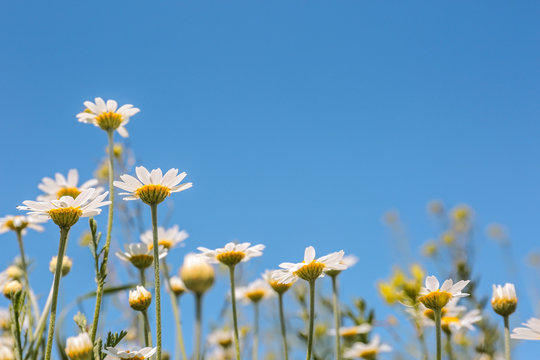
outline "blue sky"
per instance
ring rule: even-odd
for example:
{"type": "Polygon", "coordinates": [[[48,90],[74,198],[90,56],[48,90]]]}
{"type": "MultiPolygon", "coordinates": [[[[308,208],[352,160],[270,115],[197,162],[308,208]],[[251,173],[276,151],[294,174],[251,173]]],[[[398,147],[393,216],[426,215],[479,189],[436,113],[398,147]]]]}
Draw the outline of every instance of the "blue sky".
{"type": "MultiPolygon", "coordinates": [[[[362,295],[384,316],[388,311],[373,291],[376,280],[386,277],[396,259],[391,253],[387,231],[381,222],[382,213],[391,208],[399,209],[415,250],[435,232],[425,214],[425,203],[437,197],[450,206],[466,201],[476,210],[478,223],[478,270],[483,279],[482,288],[489,294],[491,282],[511,281],[498,265],[502,258],[498,249],[484,238],[483,227],[490,222],[503,222],[510,230],[519,264],[530,250],[539,248],[540,166],[538,161],[540,53],[537,2],[480,1],[476,2],[321,1],[141,2],[59,2],[54,5],[37,2],[3,2],[0,6],[0,68],[0,100],[2,124],[0,191],[0,213],[16,213],[15,206],[37,195],[40,178],[78,167],[82,178],[89,178],[102,156],[106,138],[102,131],[75,121],[84,101],[99,96],[133,104],[142,110],[129,124],[130,140],[143,166],[184,169],[195,188],[174,197],[174,221],[191,233],[186,248],[172,254],[178,267],[185,251],[201,245],[215,248],[233,239],[267,244],[266,255],[249,266],[258,272],[282,262],[300,259],[306,246],[313,244],[321,254],[342,248],[359,256],[362,262],[343,277],[345,298],[362,295]]],[[[26,251],[37,261],[32,279],[44,294],[52,276],[42,271],[58,246],[56,230],[51,224],[44,234],[29,234],[26,251]]],[[[76,258],[74,273],[65,280],[65,304],[82,290],[92,290],[89,254],[72,242],[68,253],[76,258]]],[[[526,290],[531,270],[520,264],[520,321],[535,314],[526,290]]],[[[0,255],[1,264],[7,264],[17,251],[15,239],[3,234],[6,248],[0,255]]],[[[521,344],[515,353],[521,360],[540,345],[521,344]]],[[[190,328],[189,310],[185,310],[186,328],[190,328]]],[[[83,221],[73,232],[79,233],[86,227],[83,221]]],[[[218,305],[208,302],[209,312],[218,305]]]]}

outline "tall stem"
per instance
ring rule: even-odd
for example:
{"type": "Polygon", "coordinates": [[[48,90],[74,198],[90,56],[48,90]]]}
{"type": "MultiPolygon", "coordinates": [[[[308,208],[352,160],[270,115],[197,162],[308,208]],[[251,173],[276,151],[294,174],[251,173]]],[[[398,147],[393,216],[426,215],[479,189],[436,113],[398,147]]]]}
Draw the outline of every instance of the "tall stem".
{"type": "Polygon", "coordinates": [[[239,334],[237,316],[236,303],[235,286],[235,282],[234,275],[235,265],[230,265],[229,268],[230,272],[231,292],[231,301],[233,314],[234,334],[235,341],[236,357],[237,360],[241,359],[239,340],[239,334]]]}
{"type": "Polygon", "coordinates": [[[114,188],[113,184],[114,178],[114,130],[107,131],[108,139],[108,153],[109,197],[111,204],[109,205],[107,229],[106,240],[103,253],[103,259],[101,267],[100,274],[96,274],[96,278],[98,279],[98,283],[96,293],[96,301],[91,331],[91,339],[93,344],[95,341],[98,325],[101,306],[104,288],[105,280],[100,278],[102,274],[107,274],[107,267],[113,222],[114,200],[114,188]]]}
{"type": "MultiPolygon", "coordinates": [[[[148,318],[147,313],[145,314],[141,314],[141,316],[139,324],[140,327],[139,340],[141,343],[144,342],[147,344],[147,334],[150,329],[150,327],[147,328],[147,324],[148,318]]],[[[139,273],[141,286],[145,287],[146,289],[146,282],[145,269],[141,268],[140,270],[139,268],[139,273]]]]}
{"type": "Polygon", "coordinates": [[[313,342],[314,322],[315,294],[315,280],[310,280],[309,282],[310,296],[310,315],[309,320],[308,341],[307,354],[306,358],[307,360],[311,360],[312,348],[313,342]]]}
{"type": "MultiPolygon", "coordinates": [[[[182,357],[183,360],[187,360],[187,356],[184,343],[182,328],[181,324],[180,311],[178,300],[176,296],[172,290],[170,284],[170,278],[169,269],[164,258],[162,261],[162,272],[164,273],[166,284],[166,290],[170,296],[170,300],[175,320],[176,333],[177,337],[177,345],[179,346],[182,357]]],[[[179,358],[178,354],[175,353],[175,357],[179,358]]]]}
{"type": "Polygon", "coordinates": [[[253,302],[254,308],[254,330],[253,341],[252,356],[252,360],[257,360],[258,358],[259,333],[259,302],[255,302],[254,304],[253,302]]]}
{"type": "Polygon", "coordinates": [[[511,360],[511,356],[510,337],[509,318],[508,314],[507,316],[503,316],[504,320],[504,325],[505,331],[504,329],[505,347],[505,359],[507,360],[511,360]]]}
{"type": "Polygon", "coordinates": [[[434,310],[435,321],[436,333],[436,343],[437,351],[436,360],[442,360],[441,338],[441,309],[437,309],[439,310],[434,310]]]}
{"type": "Polygon", "coordinates": [[[141,286],[145,287],[146,289],[146,282],[145,269],[142,269],[141,267],[140,272],[140,278],[141,286]]]}
{"type": "Polygon", "coordinates": [[[196,310],[195,333],[195,360],[199,360],[201,355],[201,348],[202,326],[202,300],[203,294],[199,293],[195,293],[196,306],[196,310]]]}
{"type": "Polygon", "coordinates": [[[16,232],[20,253],[21,263],[23,272],[24,280],[24,284],[26,296],[26,305],[28,317],[29,325],[29,334],[30,338],[34,337],[32,332],[33,330],[34,318],[32,313],[31,304],[31,290],[29,280],[28,271],[24,247],[22,234],[22,230],[17,230],[16,232]]]}
{"type": "Polygon", "coordinates": [[[46,325],[47,319],[49,314],[49,310],[51,306],[54,289],[54,284],[52,284],[44,307],[36,327],[36,333],[33,341],[31,342],[29,350],[26,357],[27,360],[32,353],[32,359],[36,359],[40,348],[43,337],[42,335],[46,325]]]}
{"type": "Polygon", "coordinates": [[[454,360],[453,350],[452,347],[452,343],[451,339],[452,335],[450,331],[445,331],[446,337],[446,350],[448,357],[449,360],[454,360]]]}
{"type": "Polygon", "coordinates": [[[160,289],[160,276],[159,253],[158,235],[157,214],[157,204],[153,204],[149,206],[151,207],[152,219],[153,240],[154,264],[155,286],[155,293],[156,323],[156,331],[157,353],[156,359],[161,360],[162,345],[161,338],[161,312],[160,289]]]}
{"type": "Polygon", "coordinates": [[[279,293],[278,297],[279,299],[279,308],[280,322],[282,339],[284,356],[284,360],[288,360],[288,350],[286,332],[286,327],[284,314],[283,303],[283,293],[279,293]]]}
{"type": "Polygon", "coordinates": [[[53,283],[53,288],[51,308],[49,325],[47,339],[46,351],[45,356],[45,360],[50,360],[54,336],[55,325],[57,305],[58,292],[61,276],[62,266],[65,248],[66,248],[67,238],[69,231],[70,227],[60,227],[60,241],[57,258],[57,262],[55,272],[53,283]]]}
{"type": "Polygon", "coordinates": [[[341,326],[341,317],[339,299],[338,292],[337,275],[333,275],[335,276],[331,276],[332,281],[333,297],[333,307],[335,326],[336,331],[335,342],[335,351],[336,351],[335,355],[337,360],[341,360],[342,356],[341,347],[341,343],[340,334],[339,330],[341,326]]]}
{"type": "Polygon", "coordinates": [[[144,327],[145,339],[144,339],[146,348],[147,347],[151,347],[152,345],[152,337],[151,330],[149,322],[148,315],[146,310],[142,311],[142,312],[144,323],[144,327]]]}

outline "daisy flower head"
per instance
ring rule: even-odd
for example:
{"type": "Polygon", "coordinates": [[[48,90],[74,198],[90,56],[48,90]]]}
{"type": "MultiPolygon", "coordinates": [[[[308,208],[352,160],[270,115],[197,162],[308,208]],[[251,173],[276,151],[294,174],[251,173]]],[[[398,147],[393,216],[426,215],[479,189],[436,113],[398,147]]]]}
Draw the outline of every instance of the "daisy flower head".
{"type": "Polygon", "coordinates": [[[151,303],[152,297],[151,293],[142,286],[137,286],[135,290],[130,290],[129,295],[129,304],[131,308],[137,311],[144,311],[148,308],[151,303]]]}
{"type": "Polygon", "coordinates": [[[67,338],[65,351],[70,360],[93,360],[93,346],[92,342],[88,333],[84,332],[76,336],[67,338]]]}
{"type": "Polygon", "coordinates": [[[183,264],[179,271],[179,274],[187,289],[188,289],[196,294],[203,294],[212,287],[215,279],[215,272],[213,267],[208,263],[207,258],[200,255],[201,254],[188,253],[184,258],[183,264]]]}
{"type": "MultiPolygon", "coordinates": [[[[169,250],[174,247],[180,244],[183,245],[182,242],[190,236],[185,230],[180,230],[178,226],[176,225],[171,228],[166,229],[162,227],[158,227],[158,244],[169,250]]],[[[152,229],[148,230],[140,236],[142,242],[146,244],[150,250],[153,248],[153,233],[152,229]]]]}
{"type": "Polygon", "coordinates": [[[251,283],[246,286],[238,287],[236,289],[236,298],[243,301],[245,303],[257,303],[264,299],[271,297],[273,295],[273,291],[268,283],[262,279],[258,279],[251,283]]]}
{"type": "Polygon", "coordinates": [[[184,283],[180,277],[178,276],[173,276],[170,278],[169,285],[171,290],[177,297],[182,295],[183,294],[187,291],[187,289],[184,283]]]}
{"type": "Polygon", "coordinates": [[[513,329],[511,336],[512,339],[529,340],[540,340],[540,319],[536,318],[530,318],[527,322],[522,324],[526,327],[520,327],[513,329]]]}
{"type": "Polygon", "coordinates": [[[9,231],[22,232],[20,233],[25,234],[27,228],[35,230],[40,232],[44,230],[42,226],[38,224],[45,223],[46,219],[39,218],[35,216],[15,215],[6,215],[0,219],[0,234],[9,231]]]}
{"type": "Polygon", "coordinates": [[[516,311],[518,301],[516,293],[514,284],[507,283],[503,286],[499,285],[493,285],[493,295],[491,301],[492,307],[494,311],[498,314],[502,316],[508,316],[516,311]]]}
{"type": "MultiPolygon", "coordinates": [[[[56,173],[54,179],[45,176],[37,187],[45,193],[37,197],[37,201],[46,201],[57,200],[64,196],[70,196],[75,199],[79,194],[85,190],[96,187],[98,183],[97,179],[91,179],[78,186],[79,176],[77,169],[70,169],[66,177],[60,173],[56,173]]],[[[97,186],[96,191],[96,195],[103,192],[103,188],[97,186]]]]}
{"type": "Polygon", "coordinates": [[[450,316],[446,315],[441,318],[441,329],[447,333],[451,333],[453,330],[458,331],[462,329],[474,330],[473,324],[482,320],[481,312],[477,309],[473,309],[465,313],[454,316],[450,316]]]}
{"type": "Polygon", "coordinates": [[[341,263],[344,255],[343,250],[329,254],[325,256],[315,259],[315,249],[311,246],[305,248],[304,261],[297,263],[282,263],[278,266],[283,269],[273,275],[273,279],[281,283],[292,283],[297,277],[307,281],[313,281],[318,278],[324,276],[325,271],[334,270],[338,270],[340,271],[346,269],[346,265],[341,263]]]}
{"type": "MultiPolygon", "coordinates": [[[[153,252],[146,244],[140,243],[133,243],[124,245],[125,251],[120,253],[120,251],[116,252],[116,256],[122,260],[129,262],[139,269],[145,269],[152,265],[154,257],[153,252]]],[[[159,260],[167,256],[168,252],[163,246],[159,246],[159,260]]]]}
{"type": "MultiPolygon", "coordinates": [[[[64,255],[62,261],[61,276],[66,276],[70,271],[72,267],[73,263],[72,259],[66,255],[64,255]]],[[[53,256],[49,264],[49,269],[52,274],[55,274],[56,269],[57,265],[57,256],[53,256]]]]}
{"type": "Polygon", "coordinates": [[[108,194],[108,192],[98,195],[95,188],[91,188],[83,191],[76,199],[70,196],[64,196],[57,200],[45,201],[41,202],[28,200],[23,202],[24,206],[18,206],[18,210],[27,210],[29,215],[34,215],[43,219],[52,219],[55,224],[62,228],[68,228],[74,225],[78,221],[80,217],[92,217],[101,213],[101,207],[110,204],[110,201],[103,201],[108,194]]]}
{"type": "Polygon", "coordinates": [[[134,349],[126,350],[120,350],[114,347],[108,347],[103,350],[103,352],[110,356],[114,359],[120,359],[141,360],[148,359],[152,357],[156,352],[158,348],[146,347],[142,348],[138,350],[134,349]]]}
{"type": "Polygon", "coordinates": [[[434,276],[428,276],[425,281],[425,286],[420,291],[420,296],[417,300],[429,309],[434,310],[440,310],[453,298],[467,297],[469,294],[461,292],[470,281],[471,280],[461,280],[454,284],[451,279],[447,279],[439,289],[439,280],[434,276]]]}
{"type": "MultiPolygon", "coordinates": [[[[340,327],[339,330],[339,335],[344,338],[347,339],[353,339],[358,335],[365,334],[369,333],[372,329],[371,325],[367,323],[363,323],[365,324],[357,325],[358,326],[340,327]]],[[[335,329],[331,329],[327,331],[329,335],[334,336],[336,335],[336,331],[335,329]]]]}
{"type": "Polygon", "coordinates": [[[378,354],[384,352],[388,352],[392,351],[392,347],[386,344],[380,342],[380,337],[376,334],[371,341],[367,344],[359,342],[354,343],[352,347],[344,351],[344,358],[349,359],[360,359],[373,360],[377,358],[378,354]]]}
{"type": "MultiPolygon", "coordinates": [[[[353,266],[357,263],[359,259],[354,255],[350,254],[350,255],[343,256],[343,257],[340,263],[345,266],[345,270],[353,266]]],[[[340,274],[342,270],[326,270],[325,273],[330,276],[336,276],[340,274]]]]}
{"type": "Polygon", "coordinates": [[[3,360],[15,360],[15,356],[11,347],[4,345],[0,345],[0,359],[3,360]]]}
{"type": "Polygon", "coordinates": [[[119,195],[126,195],[123,200],[135,200],[139,199],[149,205],[155,205],[160,203],[166,199],[172,193],[179,192],[192,187],[192,183],[179,183],[188,175],[184,172],[178,174],[178,169],[170,169],[164,176],[161,169],[154,169],[150,172],[143,166],[136,167],[136,172],[138,179],[132,176],[126,174],[120,176],[122,181],[114,181],[114,186],[127,191],[119,195]]]}
{"type": "Polygon", "coordinates": [[[232,329],[218,329],[213,331],[209,336],[208,334],[207,342],[212,346],[219,346],[225,349],[230,348],[233,343],[234,339],[234,333],[232,329]]]}
{"type": "Polygon", "coordinates": [[[274,279],[274,276],[279,274],[280,270],[266,270],[263,274],[263,278],[270,286],[276,293],[281,294],[285,293],[293,285],[296,280],[296,279],[289,283],[283,284],[285,283],[281,283],[274,279]]]}
{"type": "Polygon", "coordinates": [[[241,262],[245,262],[254,257],[261,256],[265,246],[261,244],[251,246],[251,243],[248,242],[236,244],[232,242],[226,244],[224,248],[220,248],[213,250],[208,249],[204,247],[200,247],[196,248],[202,253],[200,255],[205,257],[210,263],[221,263],[228,266],[234,266],[241,262]]]}
{"type": "Polygon", "coordinates": [[[117,130],[122,137],[128,137],[128,133],[124,126],[128,124],[131,116],[137,114],[140,110],[129,103],[118,108],[118,103],[114,100],[108,100],[105,102],[101,97],[96,97],[94,103],[90,101],[85,101],[84,104],[86,108],[83,112],[77,114],[78,121],[84,123],[92,124],[106,131],[112,131],[117,130]]]}
{"type": "Polygon", "coordinates": [[[11,322],[10,317],[11,317],[9,309],[5,308],[0,308],[0,330],[7,331],[11,329],[11,322]]]}

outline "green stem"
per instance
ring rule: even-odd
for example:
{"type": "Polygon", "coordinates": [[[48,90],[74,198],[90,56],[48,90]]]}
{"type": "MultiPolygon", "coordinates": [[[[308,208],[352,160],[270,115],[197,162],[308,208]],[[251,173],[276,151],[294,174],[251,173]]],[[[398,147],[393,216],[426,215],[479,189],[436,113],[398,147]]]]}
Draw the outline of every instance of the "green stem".
{"type": "Polygon", "coordinates": [[[428,348],[426,343],[424,331],[421,324],[416,325],[419,327],[418,331],[418,335],[419,339],[422,349],[423,354],[422,356],[423,360],[428,360],[429,358],[429,353],[428,348]]]}
{"type": "Polygon", "coordinates": [[[145,287],[146,289],[146,284],[145,269],[140,269],[140,278],[141,286],[145,287]]]}
{"type": "Polygon", "coordinates": [[[143,311],[142,312],[144,323],[144,327],[145,339],[144,339],[146,348],[147,347],[151,347],[152,345],[152,337],[151,330],[148,317],[147,310],[143,311]]]}
{"type": "Polygon", "coordinates": [[[309,320],[308,341],[307,354],[306,358],[307,360],[311,360],[314,330],[314,319],[315,313],[314,315],[315,301],[315,283],[316,279],[309,281],[310,297],[310,315],[309,320]]]}
{"type": "Polygon", "coordinates": [[[236,356],[236,360],[240,360],[241,358],[239,340],[239,334],[237,316],[236,304],[235,287],[235,282],[234,275],[235,265],[230,265],[229,267],[231,287],[231,300],[233,316],[234,332],[235,344],[236,356]]]}
{"type": "Polygon", "coordinates": [[[439,310],[434,310],[435,321],[436,333],[436,341],[437,351],[436,360],[442,360],[441,338],[441,309],[437,309],[439,310]]]}
{"type": "Polygon", "coordinates": [[[258,358],[259,335],[259,303],[255,301],[254,306],[254,330],[253,341],[252,356],[252,360],[257,360],[258,358]]]}
{"type": "MultiPolygon", "coordinates": [[[[24,292],[16,295],[12,294],[11,305],[14,317],[13,321],[15,326],[14,327],[14,331],[13,336],[15,340],[16,360],[23,360],[23,348],[21,338],[20,314],[19,309],[20,311],[19,305],[16,303],[20,300],[20,296],[24,296],[24,292]]],[[[24,320],[24,314],[23,316],[23,322],[24,320]]]]}
{"type": "Polygon", "coordinates": [[[288,360],[288,350],[286,332],[286,327],[284,314],[283,303],[283,293],[279,293],[278,297],[279,299],[279,311],[280,319],[281,331],[283,347],[284,356],[284,360],[288,360]]]}
{"type": "Polygon", "coordinates": [[[202,328],[201,323],[202,325],[202,298],[203,294],[199,293],[195,293],[196,303],[196,310],[195,333],[195,360],[199,360],[201,355],[201,346],[202,328]]]}
{"type": "Polygon", "coordinates": [[[25,298],[28,317],[29,325],[29,336],[32,340],[33,336],[33,330],[34,318],[32,313],[31,304],[30,286],[26,258],[25,254],[22,234],[22,230],[17,230],[16,233],[20,252],[21,262],[23,272],[24,280],[24,284],[26,296],[25,298]]]}
{"type": "Polygon", "coordinates": [[[445,331],[446,337],[446,351],[448,355],[448,359],[450,360],[454,360],[451,337],[452,336],[450,331],[445,331]]]}
{"type": "Polygon", "coordinates": [[[161,310],[160,287],[160,275],[159,252],[158,236],[157,213],[157,204],[150,205],[151,209],[152,218],[153,238],[154,265],[155,287],[155,297],[156,319],[156,331],[157,353],[156,359],[161,360],[162,345],[161,336],[162,338],[161,327],[161,310]]]}
{"type": "MultiPolygon", "coordinates": [[[[180,310],[177,297],[172,290],[170,284],[170,278],[169,269],[164,258],[162,261],[162,270],[167,284],[166,289],[169,294],[174,317],[175,319],[175,324],[177,339],[177,344],[180,348],[183,360],[187,360],[187,355],[185,349],[180,314],[180,310]]],[[[175,353],[175,356],[179,355],[175,353]]]]}
{"type": "Polygon", "coordinates": [[[26,359],[32,354],[32,359],[37,359],[37,357],[43,338],[42,336],[44,331],[52,301],[52,297],[54,288],[54,284],[52,284],[44,307],[36,327],[36,333],[34,338],[30,345],[28,353],[26,359]]]}
{"type": "Polygon", "coordinates": [[[100,274],[96,274],[96,278],[98,283],[96,294],[96,301],[91,331],[91,339],[93,344],[95,341],[99,319],[105,281],[105,278],[100,279],[101,276],[105,276],[107,273],[107,267],[113,222],[114,200],[114,188],[113,184],[114,178],[114,130],[107,131],[108,139],[108,145],[109,185],[109,199],[112,203],[109,205],[108,218],[106,240],[103,253],[103,259],[101,267],[100,274]]]}
{"type": "Polygon", "coordinates": [[[60,241],[54,278],[53,285],[52,301],[51,306],[49,327],[48,330],[46,350],[45,356],[45,360],[51,360],[51,355],[54,336],[56,315],[57,305],[58,291],[61,277],[62,266],[64,254],[67,242],[67,238],[70,228],[68,227],[60,227],[60,241]]]}
{"type": "MultiPolygon", "coordinates": [[[[140,331],[138,335],[139,336],[139,340],[142,344],[143,342],[147,343],[147,333],[150,329],[149,325],[147,330],[147,327],[146,322],[148,321],[147,316],[147,314],[142,314],[141,318],[139,318],[139,331],[140,331]]],[[[139,273],[141,286],[142,286],[146,288],[146,284],[145,269],[140,268],[142,269],[139,269],[139,273]]]]}
{"type": "Polygon", "coordinates": [[[333,307],[335,327],[336,331],[335,342],[335,351],[336,351],[335,355],[337,360],[341,360],[342,356],[341,347],[340,331],[341,323],[341,316],[340,309],[338,292],[337,275],[333,275],[335,276],[331,276],[332,281],[333,297],[333,307]]]}
{"type": "Polygon", "coordinates": [[[505,330],[504,329],[505,347],[505,356],[506,360],[511,360],[511,356],[510,337],[509,318],[508,314],[507,316],[503,316],[504,320],[504,324],[505,330]]]}

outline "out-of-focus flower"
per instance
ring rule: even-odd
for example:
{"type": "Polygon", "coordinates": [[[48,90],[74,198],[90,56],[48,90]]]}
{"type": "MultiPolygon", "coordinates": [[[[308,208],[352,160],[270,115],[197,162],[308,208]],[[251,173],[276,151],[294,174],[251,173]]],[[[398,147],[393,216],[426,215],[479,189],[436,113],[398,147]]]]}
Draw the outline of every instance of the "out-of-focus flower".
{"type": "MultiPolygon", "coordinates": [[[[61,272],[62,276],[66,276],[70,271],[72,267],[72,259],[65,255],[62,260],[62,267],[61,272]]],[[[49,268],[50,272],[54,274],[56,270],[57,262],[57,256],[53,256],[49,264],[49,268]]]]}
{"type": "Polygon", "coordinates": [[[21,292],[23,287],[21,283],[17,280],[11,280],[6,283],[3,288],[3,293],[6,298],[11,299],[16,295],[21,292]]]}
{"type": "Polygon", "coordinates": [[[12,349],[9,347],[5,345],[0,345],[0,360],[15,360],[15,356],[12,349]]]}
{"type": "Polygon", "coordinates": [[[137,286],[135,290],[131,290],[129,293],[129,303],[131,308],[137,311],[144,311],[148,308],[151,303],[152,297],[151,293],[142,286],[137,286]]]}
{"type": "Polygon", "coordinates": [[[82,112],[77,115],[78,121],[80,122],[92,124],[106,131],[112,131],[117,130],[122,137],[128,137],[128,133],[125,127],[128,123],[131,116],[137,114],[140,110],[129,103],[118,108],[117,102],[113,100],[108,100],[105,102],[101,97],[95,97],[95,103],[89,101],[85,101],[84,104],[87,108],[82,112]]]}
{"type": "Polygon", "coordinates": [[[394,226],[399,223],[400,219],[399,212],[396,210],[388,210],[383,216],[383,222],[388,226],[394,226]]]}
{"type": "Polygon", "coordinates": [[[108,180],[109,176],[109,165],[107,160],[103,161],[102,161],[94,172],[94,175],[98,180],[103,182],[108,180]]]}
{"type": "Polygon", "coordinates": [[[214,346],[219,346],[225,349],[230,348],[233,343],[234,339],[234,332],[230,329],[216,329],[212,333],[208,335],[207,342],[208,340],[209,345],[214,346]]]}
{"type": "Polygon", "coordinates": [[[356,343],[350,348],[344,351],[344,358],[351,359],[364,359],[371,360],[376,358],[380,353],[384,352],[388,352],[392,351],[392,347],[386,344],[380,342],[380,337],[376,334],[371,341],[367,344],[359,342],[356,343]]]}
{"type": "Polygon", "coordinates": [[[274,280],[283,283],[292,283],[297,277],[307,281],[311,281],[324,276],[324,272],[330,270],[343,270],[347,268],[347,266],[341,263],[344,255],[343,250],[315,259],[315,250],[311,245],[305,249],[304,257],[304,261],[299,263],[282,263],[278,266],[284,270],[274,273],[274,280]]]}
{"type": "Polygon", "coordinates": [[[199,295],[203,294],[212,287],[215,277],[215,272],[212,266],[208,262],[205,257],[191,253],[187,253],[184,259],[183,265],[180,269],[179,274],[187,289],[199,295]]]}
{"type": "Polygon", "coordinates": [[[494,311],[498,314],[502,316],[508,316],[516,310],[518,301],[516,293],[514,284],[507,283],[503,286],[499,285],[493,285],[493,293],[491,301],[492,307],[494,311]]]}
{"type": "Polygon", "coordinates": [[[425,271],[417,264],[413,264],[410,268],[410,276],[407,276],[401,269],[397,268],[395,269],[393,274],[389,281],[385,282],[383,281],[378,283],[379,293],[388,304],[392,305],[398,302],[411,306],[417,304],[417,299],[421,289],[423,280],[425,276],[425,271]]]}
{"type": "Polygon", "coordinates": [[[266,270],[263,274],[263,278],[270,286],[276,293],[281,294],[285,293],[294,283],[295,281],[286,284],[282,283],[279,282],[273,279],[274,272],[278,272],[282,270],[266,270]]]}
{"type": "Polygon", "coordinates": [[[441,240],[443,244],[447,245],[451,245],[455,242],[456,238],[456,235],[451,231],[445,231],[441,236],[441,240]]]}
{"type": "Polygon", "coordinates": [[[27,227],[28,228],[41,232],[44,228],[38,224],[45,222],[47,219],[42,219],[34,216],[16,215],[6,215],[0,219],[0,234],[11,230],[16,232],[21,231],[24,235],[27,227]]]}
{"type": "Polygon", "coordinates": [[[246,303],[252,302],[253,303],[257,303],[264,299],[272,296],[273,292],[270,286],[267,282],[262,279],[258,279],[244,287],[236,287],[236,298],[246,303]]]}
{"type": "Polygon", "coordinates": [[[67,338],[65,351],[70,360],[93,360],[93,345],[89,335],[85,332],[76,336],[67,338]]]}
{"type": "MultiPolygon", "coordinates": [[[[365,323],[363,324],[355,326],[343,327],[339,327],[339,335],[344,338],[347,339],[354,339],[357,335],[369,333],[372,329],[372,325],[365,323]]],[[[328,335],[335,336],[336,334],[336,330],[334,329],[329,329],[328,331],[328,335]]]]}
{"type": "Polygon", "coordinates": [[[100,207],[110,204],[110,201],[103,201],[108,194],[108,192],[96,196],[96,190],[92,188],[83,191],[75,200],[70,196],[64,196],[58,200],[54,200],[42,202],[30,201],[23,201],[24,206],[18,206],[18,210],[26,210],[30,213],[43,219],[51,219],[60,227],[70,227],[74,225],[80,217],[91,217],[100,214],[102,209],[100,207]]]}
{"type": "Polygon", "coordinates": [[[418,300],[428,308],[432,310],[440,310],[453,298],[458,298],[470,295],[461,292],[470,281],[471,280],[460,280],[455,285],[451,279],[447,279],[439,289],[439,280],[434,276],[427,276],[425,283],[425,287],[421,287],[420,296],[418,300]]]}
{"type": "MultiPolygon", "coordinates": [[[[350,255],[343,256],[343,257],[340,263],[346,266],[346,270],[347,269],[355,265],[359,260],[355,255],[350,254],[350,255]]],[[[341,273],[342,270],[326,270],[325,273],[329,276],[336,276],[341,273]]]]}
{"type": "Polygon", "coordinates": [[[187,289],[184,283],[179,276],[173,276],[170,278],[169,285],[171,290],[177,297],[182,295],[183,294],[187,291],[187,289]]]}
{"type": "Polygon", "coordinates": [[[512,339],[531,340],[540,340],[540,319],[536,318],[530,318],[527,322],[522,324],[526,327],[520,327],[513,329],[511,336],[512,339]]]}
{"type": "Polygon", "coordinates": [[[261,244],[251,246],[251,243],[247,242],[236,244],[232,242],[228,242],[224,248],[220,248],[213,250],[203,247],[196,248],[201,252],[201,256],[203,256],[211,263],[221,263],[228,266],[233,266],[241,262],[246,262],[252,258],[261,256],[265,246],[261,244]]]}
{"type": "Polygon", "coordinates": [[[37,187],[45,193],[37,197],[37,201],[46,201],[57,200],[65,196],[70,196],[75,199],[82,192],[91,188],[95,188],[95,190],[95,196],[104,191],[102,187],[96,187],[99,182],[95,179],[91,179],[78,186],[79,176],[77,169],[70,169],[66,178],[65,176],[57,172],[54,179],[48,177],[44,177],[41,184],[37,187]]]}
{"type": "Polygon", "coordinates": [[[422,247],[422,254],[427,257],[432,257],[436,255],[438,250],[437,244],[435,240],[429,239],[422,247]]]}
{"type": "Polygon", "coordinates": [[[473,211],[468,205],[464,204],[460,204],[453,208],[451,212],[452,224],[454,230],[462,233],[467,231],[470,227],[472,222],[473,216],[473,211]]]}
{"type": "Polygon", "coordinates": [[[431,214],[436,215],[440,215],[444,213],[445,209],[443,204],[442,201],[438,200],[431,200],[427,205],[427,211],[431,214]]]}
{"type": "Polygon", "coordinates": [[[122,359],[141,360],[148,359],[152,357],[156,352],[158,348],[146,347],[140,349],[120,350],[116,348],[112,347],[108,347],[103,350],[103,352],[113,357],[113,359],[122,359]]]}
{"type": "MultiPolygon", "coordinates": [[[[116,252],[116,256],[125,261],[130,262],[136,267],[140,269],[145,269],[152,265],[154,256],[153,255],[153,251],[149,249],[147,245],[143,243],[134,243],[130,244],[124,244],[125,252],[116,252]]],[[[159,245],[159,259],[164,258],[168,253],[166,249],[159,245]]]]}
{"type": "Polygon", "coordinates": [[[125,193],[120,193],[120,195],[126,195],[123,200],[135,200],[139,199],[145,203],[151,205],[158,204],[165,200],[171,193],[179,192],[192,187],[192,183],[188,183],[180,184],[187,174],[184,172],[178,174],[178,169],[170,169],[164,176],[161,169],[154,169],[150,172],[143,166],[136,167],[136,172],[138,179],[132,176],[125,174],[120,176],[122,181],[114,181],[114,186],[126,191],[125,193]]]}
{"type": "Polygon", "coordinates": [[[504,245],[508,244],[509,240],[508,234],[506,230],[502,225],[498,224],[489,224],[486,228],[486,235],[491,239],[495,241],[501,245],[504,245]]]}
{"type": "Polygon", "coordinates": [[[21,279],[24,275],[24,273],[22,269],[19,266],[15,265],[10,265],[6,270],[6,274],[7,274],[9,278],[17,280],[21,279]]]}
{"type": "MultiPolygon", "coordinates": [[[[180,230],[178,226],[176,225],[171,228],[167,229],[160,227],[158,229],[158,244],[169,250],[174,247],[180,244],[190,236],[185,230],[180,230]]],[[[151,249],[153,248],[153,235],[152,228],[141,235],[140,239],[144,243],[151,249]]]]}
{"type": "Polygon", "coordinates": [[[6,308],[0,308],[0,330],[6,331],[10,330],[11,321],[10,318],[10,313],[8,309],[6,308]]]}

